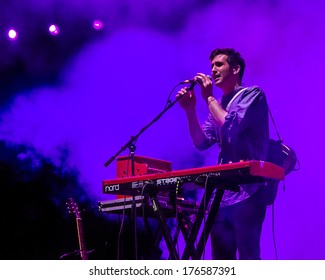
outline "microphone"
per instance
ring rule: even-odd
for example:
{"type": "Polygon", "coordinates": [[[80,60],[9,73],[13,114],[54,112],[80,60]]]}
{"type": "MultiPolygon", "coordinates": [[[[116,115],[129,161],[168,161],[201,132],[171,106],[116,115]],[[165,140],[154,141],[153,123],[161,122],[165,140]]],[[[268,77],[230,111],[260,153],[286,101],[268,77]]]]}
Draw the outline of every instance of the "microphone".
{"type": "MultiPolygon", "coordinates": [[[[202,84],[201,80],[194,81],[196,80],[193,79],[189,79],[191,80],[185,80],[182,82],[180,83],[183,84],[189,83],[190,85],[188,89],[188,90],[192,90],[196,84],[202,85],[202,84]]],[[[209,75],[205,75],[211,80],[212,80],[212,77],[209,75]]]]}

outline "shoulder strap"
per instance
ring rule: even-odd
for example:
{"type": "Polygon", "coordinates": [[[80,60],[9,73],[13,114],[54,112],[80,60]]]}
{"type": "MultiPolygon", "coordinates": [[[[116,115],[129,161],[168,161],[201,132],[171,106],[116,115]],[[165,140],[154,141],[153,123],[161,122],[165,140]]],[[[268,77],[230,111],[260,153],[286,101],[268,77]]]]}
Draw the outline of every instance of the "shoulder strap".
{"type": "Polygon", "coordinates": [[[283,142],[283,140],[280,135],[277,129],[274,119],[269,106],[267,102],[268,114],[269,112],[269,114],[273,125],[278,138],[281,143],[283,142]]]}
{"type": "MultiPolygon", "coordinates": [[[[284,144],[282,139],[278,131],[272,114],[269,105],[267,104],[269,114],[274,127],[275,131],[277,135],[278,139],[277,141],[273,140],[274,141],[279,143],[281,150],[282,157],[281,159],[282,161],[281,166],[285,168],[286,175],[290,173],[291,171],[300,169],[300,163],[295,152],[292,147],[288,147],[290,146],[284,144]],[[298,164],[298,166],[296,169],[296,164],[298,164]]],[[[272,143],[272,138],[271,141],[272,143]]]]}
{"type": "Polygon", "coordinates": [[[243,91],[247,89],[247,88],[248,87],[244,88],[237,92],[232,98],[229,102],[226,108],[227,113],[232,103],[235,99],[235,98],[239,96],[239,94],[243,92],[243,91]]]}

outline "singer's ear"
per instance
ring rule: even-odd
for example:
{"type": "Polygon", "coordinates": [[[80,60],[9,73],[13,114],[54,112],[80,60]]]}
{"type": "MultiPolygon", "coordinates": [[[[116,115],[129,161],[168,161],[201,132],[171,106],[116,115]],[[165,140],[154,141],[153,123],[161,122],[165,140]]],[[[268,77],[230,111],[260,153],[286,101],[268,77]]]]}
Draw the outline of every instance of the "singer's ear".
{"type": "Polygon", "coordinates": [[[238,74],[239,73],[241,68],[240,65],[237,65],[233,67],[233,74],[238,74]]]}

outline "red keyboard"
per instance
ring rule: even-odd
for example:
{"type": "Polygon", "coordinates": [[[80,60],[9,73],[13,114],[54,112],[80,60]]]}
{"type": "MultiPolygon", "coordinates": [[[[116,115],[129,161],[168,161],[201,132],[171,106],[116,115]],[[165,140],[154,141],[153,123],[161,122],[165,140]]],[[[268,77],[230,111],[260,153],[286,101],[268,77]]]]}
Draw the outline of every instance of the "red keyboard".
{"type": "Polygon", "coordinates": [[[144,187],[149,188],[155,187],[161,190],[172,190],[185,183],[193,183],[198,186],[206,186],[213,185],[218,187],[223,186],[227,189],[231,189],[239,184],[244,184],[261,182],[268,180],[283,180],[285,176],[285,173],[283,168],[272,163],[263,161],[251,160],[252,161],[247,161],[204,167],[180,170],[164,172],[165,173],[150,174],[107,180],[102,181],[103,193],[108,194],[135,195],[142,195],[144,187]]]}

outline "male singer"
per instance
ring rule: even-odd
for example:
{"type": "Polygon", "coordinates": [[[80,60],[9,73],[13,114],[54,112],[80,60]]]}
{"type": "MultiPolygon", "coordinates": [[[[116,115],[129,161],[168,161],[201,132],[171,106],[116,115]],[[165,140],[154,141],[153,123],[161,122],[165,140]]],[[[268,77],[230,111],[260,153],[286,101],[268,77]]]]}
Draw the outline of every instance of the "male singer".
{"type": "MultiPolygon", "coordinates": [[[[220,148],[218,159],[219,164],[235,162],[242,160],[265,160],[269,143],[268,111],[266,98],[264,93],[258,86],[245,87],[241,84],[245,68],[245,61],[238,52],[230,48],[214,49],[210,56],[212,75],[212,80],[206,75],[200,72],[193,78],[201,88],[201,95],[209,111],[209,115],[203,124],[199,122],[196,111],[196,96],[194,89],[182,88],[177,95],[180,106],[184,109],[188,122],[190,135],[195,146],[200,150],[204,150],[217,143],[220,148]],[[222,92],[222,96],[218,100],[213,93],[213,82],[222,92]]],[[[267,204],[263,197],[263,190],[264,184],[242,184],[239,192],[225,191],[222,201],[211,232],[212,259],[236,259],[238,254],[238,259],[260,259],[260,239],[262,227],[265,216],[267,204]]]]}

